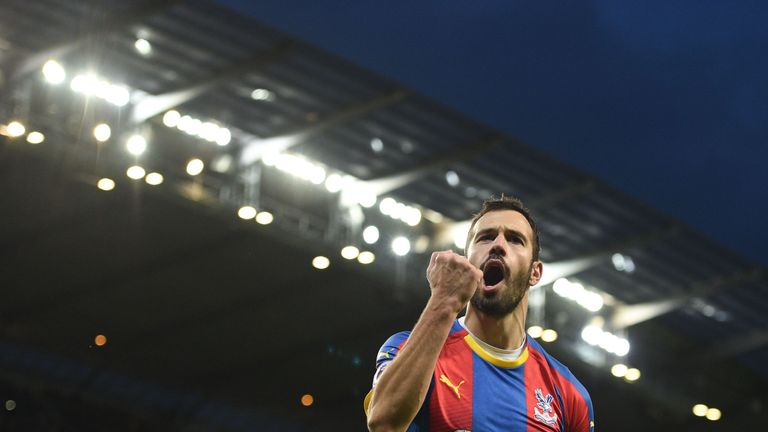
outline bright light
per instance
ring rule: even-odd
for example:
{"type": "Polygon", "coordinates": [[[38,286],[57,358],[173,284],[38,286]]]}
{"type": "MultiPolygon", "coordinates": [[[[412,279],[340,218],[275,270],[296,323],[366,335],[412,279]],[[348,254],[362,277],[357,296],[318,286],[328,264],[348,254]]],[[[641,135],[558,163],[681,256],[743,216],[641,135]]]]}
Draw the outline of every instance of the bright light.
{"type": "Polygon", "coordinates": [[[451,187],[455,187],[459,185],[460,181],[459,177],[457,173],[453,171],[447,171],[445,177],[446,181],[451,187]]]}
{"type": "Polygon", "coordinates": [[[257,211],[254,207],[250,206],[242,206],[238,211],[238,216],[243,219],[247,220],[255,218],[257,211]]]}
{"type": "Polygon", "coordinates": [[[317,256],[313,258],[312,262],[312,266],[318,269],[322,270],[328,268],[330,264],[330,262],[328,258],[324,256],[317,256]]]}
{"type": "Polygon", "coordinates": [[[700,417],[704,417],[709,409],[710,408],[706,405],[702,404],[696,404],[695,406],[694,404],[692,411],[694,415],[700,417]]]}
{"type": "Polygon", "coordinates": [[[414,226],[418,225],[421,220],[422,216],[421,212],[419,209],[412,207],[408,207],[404,216],[403,219],[409,226],[414,226]]]}
{"type": "Polygon", "coordinates": [[[582,330],[581,335],[582,339],[586,342],[591,345],[597,345],[600,341],[602,337],[603,333],[602,329],[596,326],[592,325],[588,325],[582,330]]]}
{"type": "Polygon", "coordinates": [[[370,142],[371,149],[376,153],[381,153],[379,152],[383,151],[384,145],[383,141],[379,138],[373,138],[370,142]]]}
{"type": "Polygon", "coordinates": [[[362,236],[363,234],[363,240],[368,244],[373,244],[377,242],[379,238],[379,229],[375,226],[372,225],[367,227],[363,231],[362,236]]]}
{"type": "Polygon", "coordinates": [[[23,135],[26,131],[24,125],[17,121],[11,121],[6,127],[6,131],[9,137],[18,137],[23,135]]]}
{"type": "Polygon", "coordinates": [[[360,191],[357,197],[357,200],[360,205],[366,208],[370,208],[374,206],[378,199],[376,195],[369,191],[360,191]]]}
{"type": "Polygon", "coordinates": [[[115,183],[112,179],[108,178],[101,178],[97,183],[97,187],[101,190],[106,191],[110,191],[114,189],[115,187],[115,183]]]}
{"type": "Polygon", "coordinates": [[[140,38],[135,41],[134,46],[137,51],[142,55],[145,56],[149,55],[151,53],[152,49],[151,43],[147,40],[142,38],[140,38]]]}
{"type": "Polygon", "coordinates": [[[334,173],[329,175],[328,175],[325,181],[325,187],[329,192],[334,193],[340,191],[344,185],[344,181],[342,176],[338,174],[334,173]]]}
{"type": "Polygon", "coordinates": [[[259,212],[256,216],[256,222],[262,225],[267,225],[273,222],[274,218],[271,212],[263,211],[259,212]]]}
{"type": "Polygon", "coordinates": [[[138,166],[132,166],[127,169],[126,173],[129,178],[136,180],[142,179],[146,175],[146,171],[142,167],[138,166]]]}
{"type": "Polygon", "coordinates": [[[620,378],[624,377],[627,374],[628,368],[626,365],[622,364],[616,364],[611,368],[611,372],[613,376],[620,378]]]}
{"type": "Polygon", "coordinates": [[[314,165],[309,171],[307,176],[309,181],[314,184],[318,185],[322,184],[325,180],[326,176],[326,172],[324,168],[318,165],[314,165]]]}
{"type": "Polygon", "coordinates": [[[613,348],[613,352],[617,355],[622,357],[627,355],[630,349],[630,345],[629,341],[623,338],[619,338],[613,348]]]}
{"type": "Polygon", "coordinates": [[[107,337],[101,334],[100,334],[96,336],[95,335],[94,341],[95,345],[100,346],[104,346],[107,342],[107,337]]]}
{"type": "Polygon", "coordinates": [[[394,219],[402,219],[406,211],[407,206],[403,203],[397,202],[396,203],[388,215],[394,219]]]}
{"type": "Polygon", "coordinates": [[[426,235],[420,235],[413,244],[413,248],[416,253],[425,253],[429,247],[430,243],[430,237],[426,235]]]}
{"type": "Polygon", "coordinates": [[[131,136],[127,141],[126,145],[127,151],[131,154],[135,156],[139,156],[145,152],[147,145],[146,139],[141,135],[136,134],[131,136]]]}
{"type": "Polygon", "coordinates": [[[177,127],[181,118],[180,112],[174,110],[170,110],[165,113],[163,117],[163,124],[168,127],[177,127]]]}
{"type": "Polygon", "coordinates": [[[98,80],[95,76],[89,74],[87,75],[81,74],[76,76],[71,80],[70,84],[70,88],[77,93],[90,94],[94,93],[96,86],[97,88],[98,80]]]}
{"type": "Polygon", "coordinates": [[[541,337],[542,341],[547,342],[551,342],[555,341],[558,337],[558,335],[556,331],[552,329],[546,329],[542,331],[541,337]]]}
{"type": "Polygon", "coordinates": [[[617,271],[623,271],[621,272],[631,273],[635,270],[635,266],[634,262],[631,257],[617,253],[616,253],[611,256],[612,263],[617,271]]]}
{"type": "Polygon", "coordinates": [[[392,198],[388,197],[382,199],[379,205],[379,209],[382,214],[387,215],[391,215],[398,203],[392,198]]]}
{"type": "Polygon", "coordinates": [[[708,420],[715,421],[719,420],[721,418],[722,414],[720,410],[716,408],[709,408],[706,413],[706,417],[708,420]]]}
{"type": "Polygon", "coordinates": [[[344,258],[349,260],[357,258],[359,254],[360,253],[358,248],[354,246],[348,245],[350,246],[345,246],[341,251],[341,256],[344,258]]]}
{"type": "Polygon", "coordinates": [[[455,246],[460,249],[464,249],[466,245],[467,237],[469,232],[470,222],[465,222],[463,223],[459,223],[454,225],[452,229],[452,235],[453,241],[455,246]]]}
{"type": "Polygon", "coordinates": [[[112,84],[107,87],[103,93],[99,95],[101,97],[116,106],[121,107],[126,105],[130,100],[130,91],[126,88],[122,86],[112,84]]]}
{"type": "Polygon", "coordinates": [[[103,123],[96,126],[93,131],[93,134],[97,141],[104,142],[108,140],[111,136],[111,129],[109,125],[103,123]]]}
{"type": "Polygon", "coordinates": [[[399,256],[404,256],[409,253],[411,247],[410,242],[406,237],[400,236],[394,239],[391,244],[391,247],[394,253],[399,256]]]}
{"type": "Polygon", "coordinates": [[[26,140],[31,144],[38,144],[43,142],[45,138],[45,136],[41,133],[37,131],[33,131],[28,134],[26,140]]]}
{"type": "Polygon", "coordinates": [[[304,394],[301,398],[301,404],[306,407],[308,407],[312,405],[314,401],[313,395],[309,394],[304,394]]]}
{"type": "Polygon", "coordinates": [[[528,328],[527,332],[530,336],[534,338],[538,338],[542,336],[543,330],[542,326],[535,325],[528,328]]]}
{"type": "Polygon", "coordinates": [[[565,297],[570,285],[570,283],[567,279],[563,278],[559,278],[554,282],[553,287],[554,292],[559,295],[562,297],[565,297]]]}
{"type": "Polygon", "coordinates": [[[51,84],[56,85],[60,84],[65,81],[66,77],[66,72],[62,65],[56,61],[51,59],[46,62],[42,68],[42,72],[46,81],[51,84]]]}
{"type": "Polygon", "coordinates": [[[251,92],[251,98],[255,100],[265,101],[269,101],[274,100],[274,96],[273,93],[266,89],[260,88],[256,89],[251,92]]]}
{"type": "Polygon", "coordinates": [[[641,372],[636,368],[629,368],[626,373],[624,377],[627,381],[633,382],[639,379],[641,375],[641,372]]]}
{"type": "Polygon", "coordinates": [[[599,294],[589,291],[584,291],[581,296],[577,299],[577,303],[586,309],[592,312],[596,312],[600,310],[604,303],[602,298],[599,294]]]}
{"type": "Polygon", "coordinates": [[[215,143],[220,146],[225,146],[229,144],[231,140],[231,131],[227,128],[219,128],[216,133],[215,143]]]}
{"type": "Polygon", "coordinates": [[[199,159],[193,159],[188,162],[186,167],[186,171],[189,175],[194,176],[199,175],[203,171],[204,167],[204,162],[199,159]]]}
{"type": "Polygon", "coordinates": [[[375,256],[372,252],[368,251],[363,251],[358,255],[357,260],[362,264],[369,264],[375,261],[375,256]]]}
{"type": "Polygon", "coordinates": [[[163,183],[164,179],[163,177],[160,173],[154,172],[153,172],[146,175],[145,180],[149,185],[156,186],[163,183]]]}

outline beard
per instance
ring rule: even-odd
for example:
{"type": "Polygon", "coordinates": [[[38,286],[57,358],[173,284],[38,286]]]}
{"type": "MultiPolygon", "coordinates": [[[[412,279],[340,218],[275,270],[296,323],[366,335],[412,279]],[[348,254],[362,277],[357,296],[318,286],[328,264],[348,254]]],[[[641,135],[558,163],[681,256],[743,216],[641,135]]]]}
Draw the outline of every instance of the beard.
{"type": "Polygon", "coordinates": [[[506,316],[516,309],[527,291],[530,278],[532,271],[532,262],[526,272],[525,269],[511,276],[506,282],[503,288],[497,292],[487,293],[481,289],[476,290],[470,300],[470,304],[477,310],[496,319],[500,319],[506,316]]]}

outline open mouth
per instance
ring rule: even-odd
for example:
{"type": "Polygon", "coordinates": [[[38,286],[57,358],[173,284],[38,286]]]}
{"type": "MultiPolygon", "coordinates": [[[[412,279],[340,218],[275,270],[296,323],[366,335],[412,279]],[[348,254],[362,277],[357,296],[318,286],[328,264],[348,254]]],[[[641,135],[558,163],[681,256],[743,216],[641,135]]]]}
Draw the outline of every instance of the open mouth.
{"type": "Polygon", "coordinates": [[[505,274],[505,268],[503,263],[500,260],[492,259],[487,261],[483,269],[483,279],[486,286],[491,287],[496,285],[504,280],[505,274]]]}

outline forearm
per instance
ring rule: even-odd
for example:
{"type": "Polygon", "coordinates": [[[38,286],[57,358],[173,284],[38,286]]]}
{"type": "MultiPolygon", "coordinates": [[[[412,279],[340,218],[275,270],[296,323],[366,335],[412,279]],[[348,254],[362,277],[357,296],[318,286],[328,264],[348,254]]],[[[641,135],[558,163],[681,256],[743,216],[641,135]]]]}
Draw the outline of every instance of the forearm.
{"type": "Polygon", "coordinates": [[[386,430],[405,430],[414,419],[425,399],[437,359],[455,318],[462,305],[449,299],[441,300],[431,297],[412,331],[408,341],[384,372],[376,385],[368,412],[368,426],[371,431],[386,430]]]}

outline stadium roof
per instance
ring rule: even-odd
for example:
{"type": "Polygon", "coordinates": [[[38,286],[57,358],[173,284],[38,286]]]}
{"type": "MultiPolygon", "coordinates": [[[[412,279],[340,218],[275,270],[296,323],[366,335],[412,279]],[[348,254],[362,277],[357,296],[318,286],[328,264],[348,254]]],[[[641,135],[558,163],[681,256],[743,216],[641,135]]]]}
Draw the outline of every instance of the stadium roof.
{"type": "Polygon", "coordinates": [[[343,430],[363,427],[360,403],[368,388],[376,350],[389,334],[412,326],[427,295],[423,275],[429,251],[450,246],[482,199],[503,193],[521,197],[539,221],[548,281],[533,292],[547,299],[532,309],[530,323],[558,330],[560,337],[547,347],[574,369],[592,393],[601,427],[632,430],[626,421],[663,430],[701,427],[689,409],[698,402],[721,408],[725,415],[717,427],[754,426],[753,418],[765,418],[765,365],[768,360],[768,285],[764,269],[733,254],[677,221],[538,151],[536,147],[455,112],[399,84],[210,2],[72,2],[46,0],[4,2],[0,9],[0,124],[5,125],[0,150],[3,255],[0,357],[3,384],[20,395],[14,422],[34,422],[23,400],[55,419],[67,414],[62,401],[76,395],[84,407],[105,406],[133,414],[129,424],[184,430],[197,422],[231,430],[249,430],[259,423],[283,430],[343,430]],[[631,342],[629,355],[618,356],[582,341],[582,329],[590,323],[631,342]],[[568,278],[563,294],[577,283],[599,296],[604,307],[592,313],[551,288],[557,278],[568,278]],[[340,258],[337,251],[348,243],[375,253],[375,263],[367,266],[340,258]],[[155,186],[125,177],[132,164],[163,175],[163,183],[155,186]],[[263,225],[236,217],[243,204],[274,216],[273,224],[263,225]],[[631,384],[610,375],[616,361],[642,370],[641,379],[631,384]],[[389,251],[389,241],[399,234],[410,239],[412,252],[401,258],[389,251]],[[143,136],[148,150],[139,156],[126,153],[125,144],[134,133],[143,136]],[[382,238],[373,246],[362,242],[362,227],[377,224],[382,238]],[[331,266],[321,273],[310,265],[313,255],[330,256],[331,266]],[[99,122],[110,125],[110,136],[100,143],[91,132],[99,122]],[[202,175],[189,175],[186,164],[194,157],[205,163],[202,175]],[[297,404],[301,393],[314,393],[317,403],[308,409],[297,404]],[[95,187],[103,176],[113,179],[117,187],[108,193],[95,187]],[[93,346],[97,332],[108,336],[106,346],[93,346]],[[44,133],[44,142],[32,144],[31,131],[44,133]]]}

